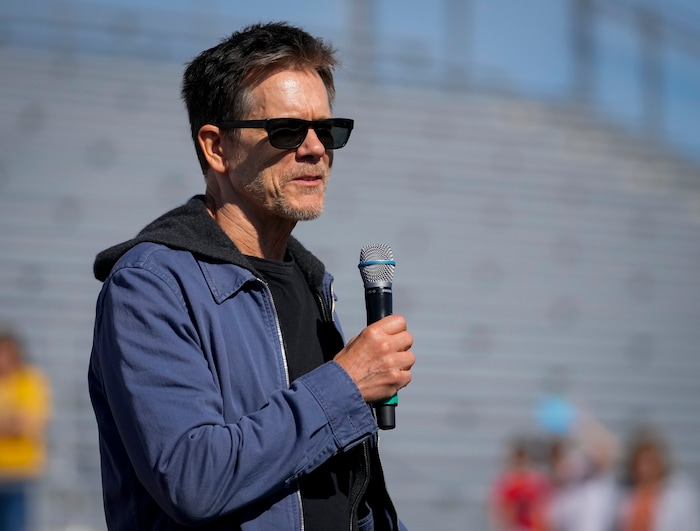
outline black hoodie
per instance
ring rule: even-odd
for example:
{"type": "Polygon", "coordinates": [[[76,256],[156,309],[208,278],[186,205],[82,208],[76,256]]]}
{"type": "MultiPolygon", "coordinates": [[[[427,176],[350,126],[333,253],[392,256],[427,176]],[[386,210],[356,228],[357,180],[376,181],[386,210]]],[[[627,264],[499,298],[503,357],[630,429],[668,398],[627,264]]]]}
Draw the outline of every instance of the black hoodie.
{"type": "MultiPolygon", "coordinates": [[[[162,244],[170,248],[189,251],[196,256],[210,261],[231,263],[253,271],[259,277],[253,266],[238,249],[215,221],[207,212],[203,195],[196,195],[183,205],[164,214],[141,230],[136,237],[111,247],[99,253],[95,259],[93,270],[95,278],[102,282],[106,279],[115,263],[128,251],[139,243],[148,242],[162,244]]],[[[294,238],[290,236],[287,249],[302,270],[309,284],[315,292],[322,284],[324,268],[323,264],[307,250],[294,238]]]]}

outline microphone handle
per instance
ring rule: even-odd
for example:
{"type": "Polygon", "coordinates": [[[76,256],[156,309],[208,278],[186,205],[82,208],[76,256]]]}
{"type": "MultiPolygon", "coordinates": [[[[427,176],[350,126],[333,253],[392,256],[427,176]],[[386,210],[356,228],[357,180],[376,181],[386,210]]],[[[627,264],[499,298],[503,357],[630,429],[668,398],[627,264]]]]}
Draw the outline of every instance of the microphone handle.
{"type": "MultiPolygon", "coordinates": [[[[386,316],[391,315],[393,311],[393,297],[391,284],[378,286],[366,287],[365,292],[365,297],[367,317],[367,326],[381,319],[386,316]]],[[[396,425],[395,416],[395,409],[398,403],[398,395],[396,394],[390,398],[382,402],[374,404],[377,419],[378,427],[384,430],[394,429],[396,425]]]]}

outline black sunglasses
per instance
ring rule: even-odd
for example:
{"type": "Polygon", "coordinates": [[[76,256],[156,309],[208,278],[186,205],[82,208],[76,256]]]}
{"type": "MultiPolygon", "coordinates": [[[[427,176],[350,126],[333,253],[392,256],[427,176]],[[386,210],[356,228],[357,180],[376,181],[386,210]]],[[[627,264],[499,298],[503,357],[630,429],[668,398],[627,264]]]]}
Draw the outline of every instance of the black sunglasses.
{"type": "Polygon", "coordinates": [[[286,150],[298,148],[303,143],[310,128],[314,129],[317,136],[326,149],[339,149],[345,146],[350,136],[355,120],[343,118],[334,118],[310,121],[296,118],[271,118],[273,119],[255,120],[221,121],[216,126],[226,129],[243,128],[264,128],[267,132],[270,143],[273,147],[286,150]]]}

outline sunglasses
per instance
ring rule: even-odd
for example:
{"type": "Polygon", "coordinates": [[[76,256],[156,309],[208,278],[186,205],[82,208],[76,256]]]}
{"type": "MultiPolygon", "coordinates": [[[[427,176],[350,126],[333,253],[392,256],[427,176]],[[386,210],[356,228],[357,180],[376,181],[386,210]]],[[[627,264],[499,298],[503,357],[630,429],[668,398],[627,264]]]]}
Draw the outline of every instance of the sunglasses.
{"type": "Polygon", "coordinates": [[[275,148],[287,150],[296,149],[303,143],[310,128],[314,130],[318,138],[326,149],[339,149],[345,146],[350,136],[355,120],[343,118],[334,118],[311,121],[293,118],[271,118],[273,119],[255,120],[221,121],[216,126],[226,129],[245,128],[262,128],[267,131],[270,144],[275,148]]]}

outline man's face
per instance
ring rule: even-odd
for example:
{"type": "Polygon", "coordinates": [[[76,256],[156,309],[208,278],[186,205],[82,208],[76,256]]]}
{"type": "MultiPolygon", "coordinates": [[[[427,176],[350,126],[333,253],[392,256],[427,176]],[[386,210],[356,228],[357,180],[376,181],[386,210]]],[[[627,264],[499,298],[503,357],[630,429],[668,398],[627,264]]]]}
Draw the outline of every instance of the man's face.
{"type": "MultiPolygon", "coordinates": [[[[302,145],[293,150],[277,149],[270,145],[265,129],[241,129],[239,139],[231,145],[228,156],[229,166],[229,178],[241,206],[249,218],[264,220],[272,218],[296,221],[316,219],[323,211],[325,189],[329,178],[334,152],[325,148],[311,128],[302,145]]],[[[260,119],[288,117],[315,120],[331,117],[327,92],[322,80],[315,71],[303,70],[281,70],[266,76],[250,89],[253,103],[246,119],[260,119]]]]}

